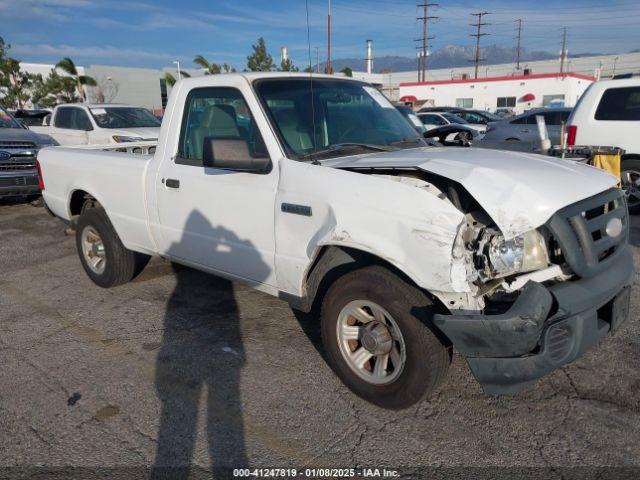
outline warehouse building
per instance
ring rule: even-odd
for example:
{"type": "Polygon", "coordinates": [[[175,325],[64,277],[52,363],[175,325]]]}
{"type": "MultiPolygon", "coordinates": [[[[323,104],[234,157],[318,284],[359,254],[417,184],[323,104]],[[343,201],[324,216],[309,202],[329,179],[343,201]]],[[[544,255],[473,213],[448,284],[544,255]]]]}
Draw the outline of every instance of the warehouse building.
{"type": "Polygon", "coordinates": [[[470,79],[462,79],[401,83],[399,87],[399,101],[417,107],[451,106],[494,111],[498,109],[505,109],[518,114],[535,107],[564,106],[573,107],[582,94],[597,78],[575,73],[547,73],[470,79]]]}

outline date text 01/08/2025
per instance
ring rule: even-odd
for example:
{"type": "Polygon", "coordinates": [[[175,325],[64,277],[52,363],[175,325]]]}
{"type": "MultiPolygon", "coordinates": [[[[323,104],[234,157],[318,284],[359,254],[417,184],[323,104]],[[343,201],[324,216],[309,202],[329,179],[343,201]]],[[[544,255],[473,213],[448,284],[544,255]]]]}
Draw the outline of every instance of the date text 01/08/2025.
{"type": "Polygon", "coordinates": [[[303,470],[288,468],[264,468],[260,469],[233,469],[233,477],[286,478],[352,478],[356,477],[369,478],[398,478],[400,475],[396,470],[372,468],[353,469],[329,468],[307,468],[303,470]]]}

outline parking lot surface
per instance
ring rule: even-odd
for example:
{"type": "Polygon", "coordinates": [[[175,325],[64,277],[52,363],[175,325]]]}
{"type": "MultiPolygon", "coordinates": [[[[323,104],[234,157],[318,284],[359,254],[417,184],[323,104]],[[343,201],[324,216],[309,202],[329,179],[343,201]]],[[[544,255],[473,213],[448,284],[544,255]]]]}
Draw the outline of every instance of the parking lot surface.
{"type": "MultiPolygon", "coordinates": [[[[513,397],[484,396],[461,357],[456,355],[445,384],[435,396],[407,410],[392,413],[365,403],[345,388],[322,359],[315,319],[295,314],[286,303],[247,287],[154,259],[134,282],[107,291],[96,286],[84,274],[76,254],[74,236],[65,236],[63,225],[40,208],[26,203],[1,201],[0,210],[0,466],[160,467],[192,464],[204,471],[247,464],[256,467],[390,467],[414,471],[418,467],[498,466],[549,467],[547,478],[561,478],[559,467],[640,467],[640,302],[637,277],[633,287],[631,317],[615,336],[609,337],[580,360],[539,381],[534,389],[513,397]]],[[[640,219],[631,220],[636,267],[640,259],[640,219]]]]}

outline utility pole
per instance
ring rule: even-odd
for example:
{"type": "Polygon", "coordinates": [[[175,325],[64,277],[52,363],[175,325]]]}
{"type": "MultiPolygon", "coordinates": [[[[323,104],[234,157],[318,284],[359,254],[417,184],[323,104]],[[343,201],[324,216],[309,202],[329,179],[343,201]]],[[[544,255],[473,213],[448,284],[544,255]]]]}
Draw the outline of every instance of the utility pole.
{"type": "Polygon", "coordinates": [[[436,20],[440,17],[433,16],[429,16],[428,11],[428,7],[436,7],[440,4],[430,3],[426,2],[417,5],[418,8],[423,8],[423,15],[415,18],[418,20],[422,20],[423,24],[423,32],[422,36],[414,41],[422,43],[416,47],[419,51],[418,72],[418,80],[422,82],[426,81],[427,62],[428,48],[429,48],[428,41],[435,38],[434,36],[428,36],[428,20],[436,20]]]}
{"type": "Polygon", "coordinates": [[[325,73],[331,74],[331,0],[328,0],[328,5],[327,28],[327,59],[325,73]]]}
{"type": "Polygon", "coordinates": [[[516,60],[516,70],[520,71],[521,42],[522,24],[522,19],[518,19],[517,36],[516,60]]]}
{"type": "Polygon", "coordinates": [[[478,71],[479,63],[485,59],[480,58],[480,38],[490,34],[486,33],[481,33],[481,28],[490,24],[482,22],[482,17],[491,13],[484,11],[480,12],[471,14],[473,16],[477,17],[477,23],[471,24],[470,25],[477,28],[477,33],[469,35],[476,38],[476,42],[475,59],[470,61],[475,62],[475,78],[478,79],[478,71]]]}
{"type": "Polygon", "coordinates": [[[564,73],[564,67],[566,59],[567,53],[566,45],[567,43],[567,27],[563,27],[563,35],[562,46],[560,62],[560,74],[564,73]]]}

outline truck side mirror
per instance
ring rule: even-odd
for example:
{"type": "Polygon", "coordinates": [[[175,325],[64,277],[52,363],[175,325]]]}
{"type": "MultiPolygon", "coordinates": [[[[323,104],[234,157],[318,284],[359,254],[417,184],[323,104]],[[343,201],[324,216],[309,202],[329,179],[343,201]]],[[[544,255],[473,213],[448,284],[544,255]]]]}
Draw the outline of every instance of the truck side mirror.
{"type": "Polygon", "coordinates": [[[251,156],[246,140],[236,137],[205,137],[203,147],[203,167],[214,168],[237,171],[259,173],[266,173],[270,165],[270,158],[255,158],[251,156]]]}

